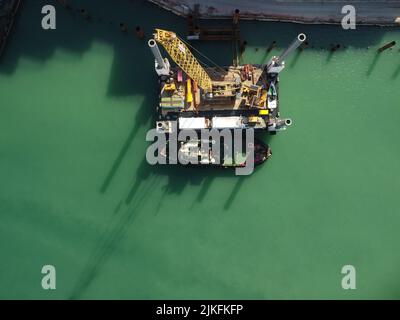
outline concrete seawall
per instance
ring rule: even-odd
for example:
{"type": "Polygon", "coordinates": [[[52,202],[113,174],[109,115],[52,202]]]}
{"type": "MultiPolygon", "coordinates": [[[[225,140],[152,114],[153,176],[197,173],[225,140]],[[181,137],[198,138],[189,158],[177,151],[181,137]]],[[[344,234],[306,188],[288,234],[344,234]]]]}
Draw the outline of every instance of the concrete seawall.
{"type": "Polygon", "coordinates": [[[356,9],[356,19],[358,24],[367,25],[396,26],[400,26],[400,0],[362,0],[355,1],[335,0],[247,0],[212,0],[148,0],[180,16],[186,16],[197,9],[200,18],[210,19],[214,18],[231,19],[235,9],[240,9],[240,19],[293,22],[311,24],[340,24],[344,14],[341,13],[342,7],[346,5],[353,5],[356,9]]]}

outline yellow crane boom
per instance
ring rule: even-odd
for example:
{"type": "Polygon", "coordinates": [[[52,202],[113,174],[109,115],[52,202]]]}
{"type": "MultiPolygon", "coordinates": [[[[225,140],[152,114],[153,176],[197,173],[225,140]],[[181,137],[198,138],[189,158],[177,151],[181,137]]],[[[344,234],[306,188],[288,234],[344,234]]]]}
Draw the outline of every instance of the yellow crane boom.
{"type": "Polygon", "coordinates": [[[163,46],[170,56],[179,67],[193,80],[197,83],[199,87],[208,92],[212,92],[212,81],[210,77],[191,52],[184,42],[173,32],[160,29],[156,29],[156,31],[154,39],[163,46]]]}

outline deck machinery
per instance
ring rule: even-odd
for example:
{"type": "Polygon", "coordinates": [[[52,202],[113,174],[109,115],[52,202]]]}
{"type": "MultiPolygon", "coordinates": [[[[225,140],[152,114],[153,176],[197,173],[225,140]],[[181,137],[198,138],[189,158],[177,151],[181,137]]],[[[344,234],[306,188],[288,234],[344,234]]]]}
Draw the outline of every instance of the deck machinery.
{"type": "Polygon", "coordinates": [[[178,130],[191,129],[197,130],[206,129],[245,129],[266,130],[273,134],[291,125],[292,121],[288,118],[280,118],[279,105],[279,74],[285,67],[284,59],[307,39],[304,34],[299,34],[288,48],[279,56],[272,57],[266,65],[254,65],[248,64],[240,66],[218,67],[203,67],[189,49],[189,45],[177,36],[174,32],[156,29],[153,39],[149,40],[148,44],[155,58],[155,70],[159,77],[160,89],[160,100],[157,109],[158,117],[156,127],[159,132],[170,133],[175,124],[178,130]],[[177,65],[173,68],[168,59],[162,57],[157,43],[161,45],[177,65]]]}

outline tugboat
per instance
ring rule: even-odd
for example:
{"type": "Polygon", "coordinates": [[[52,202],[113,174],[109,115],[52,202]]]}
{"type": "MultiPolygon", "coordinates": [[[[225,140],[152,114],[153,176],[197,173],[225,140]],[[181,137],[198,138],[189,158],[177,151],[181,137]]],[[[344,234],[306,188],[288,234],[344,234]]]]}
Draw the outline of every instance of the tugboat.
{"type": "Polygon", "coordinates": [[[201,140],[191,140],[180,142],[180,144],[176,155],[170,154],[168,143],[160,152],[161,157],[165,158],[167,163],[176,163],[181,165],[198,166],[210,166],[228,168],[245,167],[249,157],[249,152],[254,152],[252,159],[254,166],[258,166],[268,160],[271,156],[272,152],[269,146],[261,141],[257,139],[252,143],[248,143],[247,147],[243,145],[240,152],[231,152],[225,144],[221,144],[219,155],[213,154],[213,145],[216,145],[214,140],[203,141],[201,140]],[[209,144],[207,150],[203,145],[208,143],[209,144]]]}

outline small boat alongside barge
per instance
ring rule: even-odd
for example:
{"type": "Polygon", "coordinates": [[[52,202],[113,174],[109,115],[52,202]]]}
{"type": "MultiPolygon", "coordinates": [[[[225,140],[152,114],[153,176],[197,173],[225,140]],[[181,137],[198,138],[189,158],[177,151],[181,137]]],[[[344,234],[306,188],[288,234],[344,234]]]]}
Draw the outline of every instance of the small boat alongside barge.
{"type": "Polygon", "coordinates": [[[260,140],[256,139],[254,143],[250,142],[246,145],[244,141],[241,150],[236,151],[231,148],[228,148],[226,144],[221,143],[219,152],[215,152],[215,141],[211,140],[206,141],[194,140],[183,141],[179,143],[177,153],[175,154],[170,153],[169,143],[160,152],[160,156],[165,159],[165,163],[204,167],[208,166],[212,167],[229,168],[245,167],[247,165],[247,161],[253,161],[253,165],[254,167],[262,164],[270,158],[272,154],[271,148],[260,140]],[[253,157],[250,157],[250,152],[253,152],[253,157]],[[205,144],[208,144],[207,148],[203,148],[205,144]]]}

